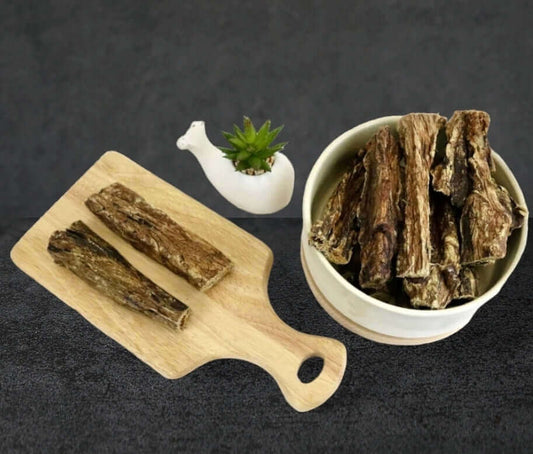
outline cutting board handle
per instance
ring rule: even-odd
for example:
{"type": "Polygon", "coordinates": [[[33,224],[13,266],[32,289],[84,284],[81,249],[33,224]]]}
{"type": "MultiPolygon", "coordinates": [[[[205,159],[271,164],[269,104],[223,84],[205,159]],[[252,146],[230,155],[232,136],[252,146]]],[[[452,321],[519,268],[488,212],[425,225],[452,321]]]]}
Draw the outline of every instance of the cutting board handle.
{"type": "Polygon", "coordinates": [[[302,412],[311,410],[321,405],[331,397],[340,385],[346,368],[347,355],[345,346],[340,342],[334,339],[302,333],[283,324],[286,329],[282,336],[275,336],[283,340],[272,345],[271,354],[262,357],[259,365],[269,372],[275,379],[288,403],[296,410],[302,412]],[[308,383],[302,382],[298,375],[299,369],[307,359],[317,357],[323,359],[323,366],[318,376],[308,383]]]}

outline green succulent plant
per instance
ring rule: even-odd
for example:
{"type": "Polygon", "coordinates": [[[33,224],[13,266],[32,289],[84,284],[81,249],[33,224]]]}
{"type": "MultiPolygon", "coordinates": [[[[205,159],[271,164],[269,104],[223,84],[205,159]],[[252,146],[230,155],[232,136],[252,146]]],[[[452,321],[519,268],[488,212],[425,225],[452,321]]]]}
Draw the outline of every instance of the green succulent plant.
{"type": "Polygon", "coordinates": [[[256,130],[250,118],[243,116],[243,131],[237,125],[233,124],[233,134],[228,132],[223,131],[222,134],[232,147],[218,147],[224,153],[224,157],[233,161],[236,163],[236,171],[244,171],[250,169],[256,171],[271,171],[271,167],[268,161],[275,153],[283,149],[288,142],[282,142],[272,145],[272,143],[284,127],[282,125],[270,131],[271,121],[266,120],[259,130],[256,130]]]}

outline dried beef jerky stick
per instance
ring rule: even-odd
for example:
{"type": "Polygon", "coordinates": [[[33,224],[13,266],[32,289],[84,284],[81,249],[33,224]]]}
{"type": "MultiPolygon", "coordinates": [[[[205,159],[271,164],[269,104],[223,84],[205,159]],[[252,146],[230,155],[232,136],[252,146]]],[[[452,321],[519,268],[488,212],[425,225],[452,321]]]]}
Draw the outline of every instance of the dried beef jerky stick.
{"type": "Polygon", "coordinates": [[[431,196],[431,256],[430,275],[425,278],[405,278],[403,287],[411,302],[414,307],[428,307],[434,309],[443,309],[451,302],[460,283],[460,250],[458,230],[454,211],[448,198],[432,191],[431,196]]]}
{"type": "Polygon", "coordinates": [[[470,150],[469,165],[469,174],[472,186],[472,190],[468,196],[463,207],[461,218],[461,236],[462,242],[461,259],[463,264],[479,264],[490,263],[505,256],[507,249],[507,239],[513,228],[520,225],[526,212],[525,208],[518,207],[504,188],[496,184],[492,176],[492,162],[491,151],[487,137],[490,120],[488,113],[477,111],[469,111],[467,129],[465,134],[467,143],[470,150]]]}
{"type": "Polygon", "coordinates": [[[459,274],[449,268],[438,266],[440,265],[432,265],[429,277],[425,278],[405,279],[403,283],[403,288],[410,300],[412,307],[428,307],[434,309],[444,309],[453,299],[472,299],[476,297],[478,293],[477,277],[474,270],[469,267],[464,267],[460,269],[459,274]]]}
{"type": "Polygon", "coordinates": [[[451,201],[454,206],[461,208],[470,192],[471,185],[468,174],[468,163],[469,153],[468,146],[465,134],[466,134],[469,111],[456,111],[447,123],[446,128],[447,144],[443,161],[434,167],[431,172],[432,176],[432,185],[435,190],[451,197],[451,201]]]}
{"type": "Polygon", "coordinates": [[[81,221],[76,221],[66,231],[57,231],[52,234],[49,241],[48,250],[56,263],[65,267],[93,287],[117,303],[144,314],[150,317],[164,322],[174,328],[181,329],[190,311],[188,307],[159,287],[131,265],[116,249],[95,233],[81,221]]]}
{"type": "Polygon", "coordinates": [[[446,283],[447,276],[443,270],[437,266],[431,266],[429,277],[421,278],[406,278],[403,282],[403,288],[410,300],[411,305],[416,308],[421,307],[427,307],[433,309],[442,309],[446,307],[453,298],[454,292],[450,289],[446,283]]]}
{"type": "Polygon", "coordinates": [[[498,185],[497,187],[498,197],[500,201],[507,211],[511,213],[512,219],[511,231],[521,227],[528,215],[527,209],[517,204],[511,196],[505,187],[498,185]]]}
{"type": "Polygon", "coordinates": [[[429,173],[434,157],[437,137],[439,130],[445,123],[445,118],[437,114],[414,113],[401,117],[399,124],[400,141],[404,151],[405,163],[403,190],[403,196],[405,203],[403,228],[400,235],[397,262],[397,276],[414,278],[427,277],[430,273],[430,254],[431,250],[430,237],[429,173]]]}
{"type": "Polygon", "coordinates": [[[113,231],[121,236],[134,247],[166,267],[173,272],[184,277],[193,285],[200,290],[205,290],[211,287],[224,277],[232,268],[232,262],[223,253],[195,234],[183,228],[162,211],[151,206],[137,193],[119,183],[114,183],[89,197],[84,204],[113,231]]]}
{"type": "Polygon", "coordinates": [[[459,275],[460,283],[457,287],[454,294],[453,299],[472,299],[476,297],[478,293],[478,283],[476,273],[474,269],[469,267],[463,267],[459,275]]]}
{"type": "Polygon", "coordinates": [[[392,134],[389,127],[382,127],[369,141],[366,146],[366,152],[363,162],[365,170],[365,180],[357,215],[360,226],[358,238],[361,250],[361,270],[359,276],[359,282],[362,288],[382,289],[392,277],[392,260],[397,251],[397,231],[400,214],[399,204],[401,188],[400,173],[400,154],[397,140],[392,134]]]}
{"type": "Polygon", "coordinates": [[[351,260],[353,248],[357,241],[357,230],[356,223],[357,207],[359,203],[364,181],[364,168],[362,160],[365,152],[361,150],[356,156],[351,169],[344,174],[327,203],[323,216],[312,225],[309,237],[309,243],[324,254],[329,261],[335,264],[346,264],[351,260]]]}
{"type": "Polygon", "coordinates": [[[431,198],[432,207],[431,212],[431,238],[432,244],[431,263],[438,264],[442,267],[449,267],[454,268],[458,273],[460,266],[460,247],[458,227],[455,213],[450,201],[448,198],[432,191],[431,198]]]}

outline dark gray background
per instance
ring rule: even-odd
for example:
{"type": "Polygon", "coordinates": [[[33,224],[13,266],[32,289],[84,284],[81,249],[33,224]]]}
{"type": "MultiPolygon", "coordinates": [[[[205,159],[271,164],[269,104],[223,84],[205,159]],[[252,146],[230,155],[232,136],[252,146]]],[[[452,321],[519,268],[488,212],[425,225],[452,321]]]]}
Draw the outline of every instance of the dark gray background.
{"type": "Polygon", "coordinates": [[[266,2],[236,1],[96,1],[84,2],[3,0],[0,4],[0,115],[1,189],[0,212],[12,216],[39,216],[107,149],[120,151],[225,216],[247,216],[222,199],[206,180],[192,154],[176,149],[175,139],[185,131],[192,120],[205,120],[212,142],[222,144],[219,130],[228,128],[246,113],[258,122],[270,117],[274,123],[287,125],[281,139],[291,141],[286,151],[295,165],[297,175],[295,194],[290,206],[275,216],[299,216],[304,183],[310,168],[324,147],[337,135],[357,124],[379,116],[417,111],[436,111],[448,116],[457,108],[486,109],[492,116],[490,139],[493,147],[511,166],[529,200],[533,195],[533,180],[528,176],[533,164],[529,136],[533,122],[531,72],[533,59],[532,14],[527,1],[375,1],[270,1],[266,2]]]}

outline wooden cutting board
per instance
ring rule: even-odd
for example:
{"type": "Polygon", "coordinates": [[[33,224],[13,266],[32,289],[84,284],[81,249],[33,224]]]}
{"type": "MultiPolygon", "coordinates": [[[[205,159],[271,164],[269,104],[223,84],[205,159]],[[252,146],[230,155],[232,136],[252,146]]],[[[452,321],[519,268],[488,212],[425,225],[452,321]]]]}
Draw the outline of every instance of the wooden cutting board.
{"type": "Polygon", "coordinates": [[[111,151],[103,155],[25,234],[12,249],[11,258],[18,267],[59,298],[78,312],[90,322],[165,377],[171,379],[180,378],[200,366],[215,359],[230,358],[245,360],[262,367],[275,379],[288,403],[298,411],[308,411],[324,403],[337,389],[342,379],[346,364],[346,350],[343,344],[333,339],[301,333],[286,325],[272,309],[268,295],[268,281],[273,259],[273,253],[264,243],[119,153],[111,151]],[[198,291],[185,281],[132,247],[108,229],[84,206],[87,196],[114,182],[120,182],[137,192],[152,205],[164,211],[179,223],[212,243],[234,262],[234,270],[213,288],[204,293],[198,291]],[[68,270],[55,264],[46,249],[50,235],[55,230],[64,229],[77,220],[81,220],[120,251],[130,263],[165,290],[191,307],[191,315],[183,331],[178,332],[161,323],[117,304],[92,288],[68,270]],[[298,370],[305,360],[314,356],[324,359],[322,371],[313,381],[304,384],[298,377],[298,370]]]}

